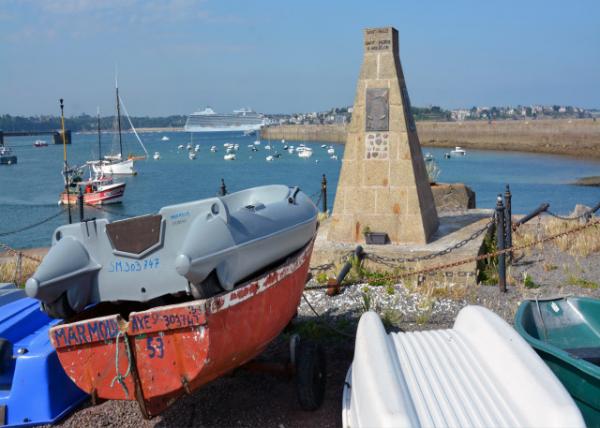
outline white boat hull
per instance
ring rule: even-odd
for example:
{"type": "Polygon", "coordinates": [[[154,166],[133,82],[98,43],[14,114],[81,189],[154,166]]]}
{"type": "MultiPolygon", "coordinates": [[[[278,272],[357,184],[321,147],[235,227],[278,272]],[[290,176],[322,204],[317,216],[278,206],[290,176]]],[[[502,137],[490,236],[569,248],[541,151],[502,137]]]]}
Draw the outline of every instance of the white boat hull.
{"type": "Polygon", "coordinates": [[[342,418],[344,427],[446,427],[450,426],[471,427],[585,427],[584,421],[575,403],[564,387],[540,358],[509,324],[487,309],[479,306],[469,306],[461,310],[452,329],[387,334],[379,317],[373,312],[368,312],[361,317],[357,331],[354,359],[344,387],[342,418]]]}
{"type": "Polygon", "coordinates": [[[129,159],[124,161],[118,162],[108,162],[104,161],[98,162],[89,162],[92,168],[94,173],[98,174],[111,175],[136,175],[136,172],[134,168],[134,161],[129,159]]]}

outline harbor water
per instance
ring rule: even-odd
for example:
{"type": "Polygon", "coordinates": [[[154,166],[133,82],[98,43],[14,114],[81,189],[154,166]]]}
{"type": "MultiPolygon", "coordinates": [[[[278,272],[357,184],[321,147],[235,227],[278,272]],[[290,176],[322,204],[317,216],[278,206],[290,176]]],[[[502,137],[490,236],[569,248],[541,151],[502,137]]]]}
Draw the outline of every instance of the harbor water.
{"type": "MultiPolygon", "coordinates": [[[[115,220],[126,216],[152,213],[166,205],[215,196],[219,190],[221,177],[225,180],[228,193],[254,186],[274,183],[298,186],[317,200],[322,174],[326,174],[328,182],[329,209],[332,208],[344,147],[340,144],[331,144],[340,160],[332,160],[320,142],[303,142],[314,150],[311,158],[304,159],[284,151],[282,141],[262,141],[257,152],[249,150],[256,138],[232,133],[196,134],[174,132],[170,133],[144,133],[140,135],[151,157],[145,161],[136,161],[137,176],[118,177],[127,183],[123,204],[106,206],[107,211],[86,206],[85,217],[108,217],[115,220]],[[240,144],[235,161],[225,161],[223,143],[240,144]],[[188,158],[187,149],[179,150],[177,146],[190,144],[201,146],[195,161],[188,158]],[[280,158],[267,163],[265,157],[276,152],[281,153],[280,158]],[[160,151],[160,160],[152,160],[152,154],[160,151]],[[217,146],[218,152],[210,152],[211,145],[217,146]],[[165,134],[170,141],[160,141],[165,134]],[[264,149],[270,142],[272,151],[264,149]]],[[[510,184],[513,195],[513,213],[526,213],[544,202],[549,202],[553,211],[564,214],[569,213],[577,203],[593,206],[600,201],[600,188],[575,186],[570,183],[582,176],[600,175],[600,161],[541,154],[468,150],[466,156],[447,159],[443,155],[451,149],[424,148],[423,152],[432,153],[441,170],[439,182],[463,182],[475,190],[478,208],[493,208],[497,194],[504,191],[505,184],[510,184]]],[[[5,139],[18,157],[17,165],[0,165],[0,241],[16,248],[49,246],[53,229],[67,221],[67,210],[58,206],[58,196],[62,189],[63,150],[61,146],[33,147],[36,136],[5,139]],[[2,234],[31,224],[55,214],[60,210],[64,212],[54,219],[35,228],[9,235],[2,234]]],[[[93,134],[73,134],[73,144],[67,147],[69,164],[80,164],[98,157],[97,136],[93,134]]],[[[133,135],[127,134],[127,150],[140,154],[142,148],[134,142],[133,135]]],[[[114,136],[103,134],[103,150],[109,150],[114,136]]],[[[77,207],[72,207],[73,219],[78,219],[77,207]]],[[[299,142],[286,142],[297,147],[299,142]]]]}

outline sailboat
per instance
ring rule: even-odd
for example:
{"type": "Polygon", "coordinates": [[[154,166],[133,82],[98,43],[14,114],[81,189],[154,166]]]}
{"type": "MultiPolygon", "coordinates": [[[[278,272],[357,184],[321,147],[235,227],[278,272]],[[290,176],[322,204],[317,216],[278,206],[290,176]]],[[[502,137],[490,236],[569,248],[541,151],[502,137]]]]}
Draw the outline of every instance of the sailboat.
{"type": "Polygon", "coordinates": [[[122,99],[119,95],[118,83],[115,80],[116,94],[116,103],[119,151],[118,153],[109,154],[104,156],[104,159],[100,158],[98,161],[94,161],[89,163],[95,173],[113,175],[136,175],[137,173],[134,168],[134,160],[144,160],[149,157],[148,153],[136,130],[132,123],[122,99]],[[121,106],[122,106],[126,117],[132,130],[145,154],[142,156],[129,155],[125,160],[123,156],[123,144],[121,124],[121,106]]]}

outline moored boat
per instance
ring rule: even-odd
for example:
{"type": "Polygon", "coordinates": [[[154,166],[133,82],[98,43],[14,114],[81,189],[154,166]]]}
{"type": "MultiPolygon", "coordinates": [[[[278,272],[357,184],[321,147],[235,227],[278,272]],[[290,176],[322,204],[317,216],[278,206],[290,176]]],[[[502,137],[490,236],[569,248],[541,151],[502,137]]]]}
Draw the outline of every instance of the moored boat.
{"type": "Polygon", "coordinates": [[[600,300],[586,297],[565,297],[540,300],[525,300],[520,306],[515,317],[515,328],[521,335],[537,352],[567,389],[579,407],[588,426],[600,426],[600,300]]]}
{"type": "Polygon", "coordinates": [[[486,427],[585,427],[581,413],[564,387],[527,343],[502,319],[487,309],[479,306],[467,306],[460,311],[452,329],[387,334],[378,315],[373,312],[366,312],[359,321],[353,363],[347,375],[343,393],[343,426],[352,428],[381,426],[390,427],[486,427]]]}
{"type": "Polygon", "coordinates": [[[44,140],[36,140],[34,143],[34,147],[47,147],[48,145],[48,143],[44,140]]]}
{"type": "Polygon", "coordinates": [[[0,304],[0,378],[2,382],[0,389],[0,425],[5,426],[22,426],[54,423],[66,415],[87,398],[87,394],[80,390],[67,376],[59,363],[56,352],[49,340],[49,329],[61,321],[50,318],[40,310],[39,302],[24,296],[22,289],[12,288],[2,285],[0,289],[2,300],[0,304]]]}
{"type": "MultiPolygon", "coordinates": [[[[299,303],[306,279],[313,243],[312,237],[300,250],[292,254],[277,265],[254,278],[240,284],[230,291],[206,299],[187,301],[128,313],[126,319],[116,312],[103,316],[90,316],[80,321],[56,326],[50,331],[50,337],[63,367],[81,389],[103,399],[137,401],[144,416],[150,417],[161,413],[180,396],[192,391],[246,363],[261,353],[292,319],[299,303]]],[[[323,370],[316,370],[309,377],[309,383],[315,383],[314,377],[322,384],[325,378],[323,370]]]]}
{"type": "Polygon", "coordinates": [[[466,152],[462,147],[456,146],[455,149],[450,152],[451,155],[458,156],[462,156],[466,155],[466,152]]]}
{"type": "Polygon", "coordinates": [[[17,162],[17,156],[13,154],[12,150],[8,147],[4,145],[0,144],[0,164],[10,165],[12,164],[16,164],[17,162]]]}
{"type": "Polygon", "coordinates": [[[303,246],[311,239],[315,231],[318,211],[310,199],[300,189],[279,185],[252,188],[218,197],[164,207],[155,215],[142,216],[111,222],[104,218],[82,223],[61,226],[53,234],[52,247],[34,274],[26,283],[26,294],[41,300],[47,313],[56,317],[67,318],[70,314],[80,312],[88,305],[103,302],[129,301],[146,302],[168,295],[183,294],[187,296],[202,297],[217,291],[232,290],[237,283],[303,246]]]}

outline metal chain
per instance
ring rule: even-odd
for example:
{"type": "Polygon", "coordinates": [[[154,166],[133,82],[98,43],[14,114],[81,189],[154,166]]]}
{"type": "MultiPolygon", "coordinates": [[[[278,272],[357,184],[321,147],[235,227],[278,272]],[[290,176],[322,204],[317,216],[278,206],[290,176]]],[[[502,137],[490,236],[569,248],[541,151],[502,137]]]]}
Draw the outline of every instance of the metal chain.
{"type": "Polygon", "coordinates": [[[42,262],[42,259],[32,256],[27,255],[21,252],[14,249],[6,244],[0,242],[0,248],[4,249],[8,253],[18,257],[20,253],[22,258],[24,258],[40,263],[42,262]]]}
{"type": "MultiPolygon", "coordinates": [[[[534,241],[530,243],[519,246],[514,246],[500,250],[495,251],[485,254],[476,256],[445,264],[437,265],[417,270],[411,270],[397,274],[377,278],[377,281],[384,281],[397,280],[418,275],[421,276],[430,272],[439,271],[490,258],[509,253],[523,250],[545,242],[552,241],[561,237],[576,233],[592,226],[596,226],[600,225],[600,220],[596,220],[574,228],[567,231],[557,233],[534,241]]],[[[336,285],[339,287],[347,287],[353,285],[364,283],[369,278],[360,278],[357,280],[349,283],[336,285]]],[[[327,285],[321,285],[304,288],[308,290],[328,289],[327,285]]]]}
{"type": "Polygon", "coordinates": [[[398,264],[407,263],[411,263],[433,259],[450,253],[464,246],[468,243],[476,239],[484,233],[488,231],[495,221],[495,216],[494,214],[483,227],[477,230],[468,237],[449,247],[439,251],[430,254],[409,258],[403,258],[401,257],[397,258],[382,256],[374,254],[367,254],[366,258],[376,263],[391,267],[397,267],[398,264]]]}
{"type": "Polygon", "coordinates": [[[570,217],[562,216],[553,212],[549,210],[546,210],[546,214],[550,215],[550,216],[560,220],[567,221],[577,221],[583,218],[588,218],[589,216],[590,218],[593,213],[591,209],[583,213],[578,216],[572,217],[570,217]]]}
{"type": "Polygon", "coordinates": [[[44,219],[37,222],[12,231],[2,232],[0,232],[0,237],[8,236],[9,235],[19,233],[27,230],[32,229],[50,221],[58,217],[63,214],[63,210],[61,209],[60,211],[44,219]]]}

